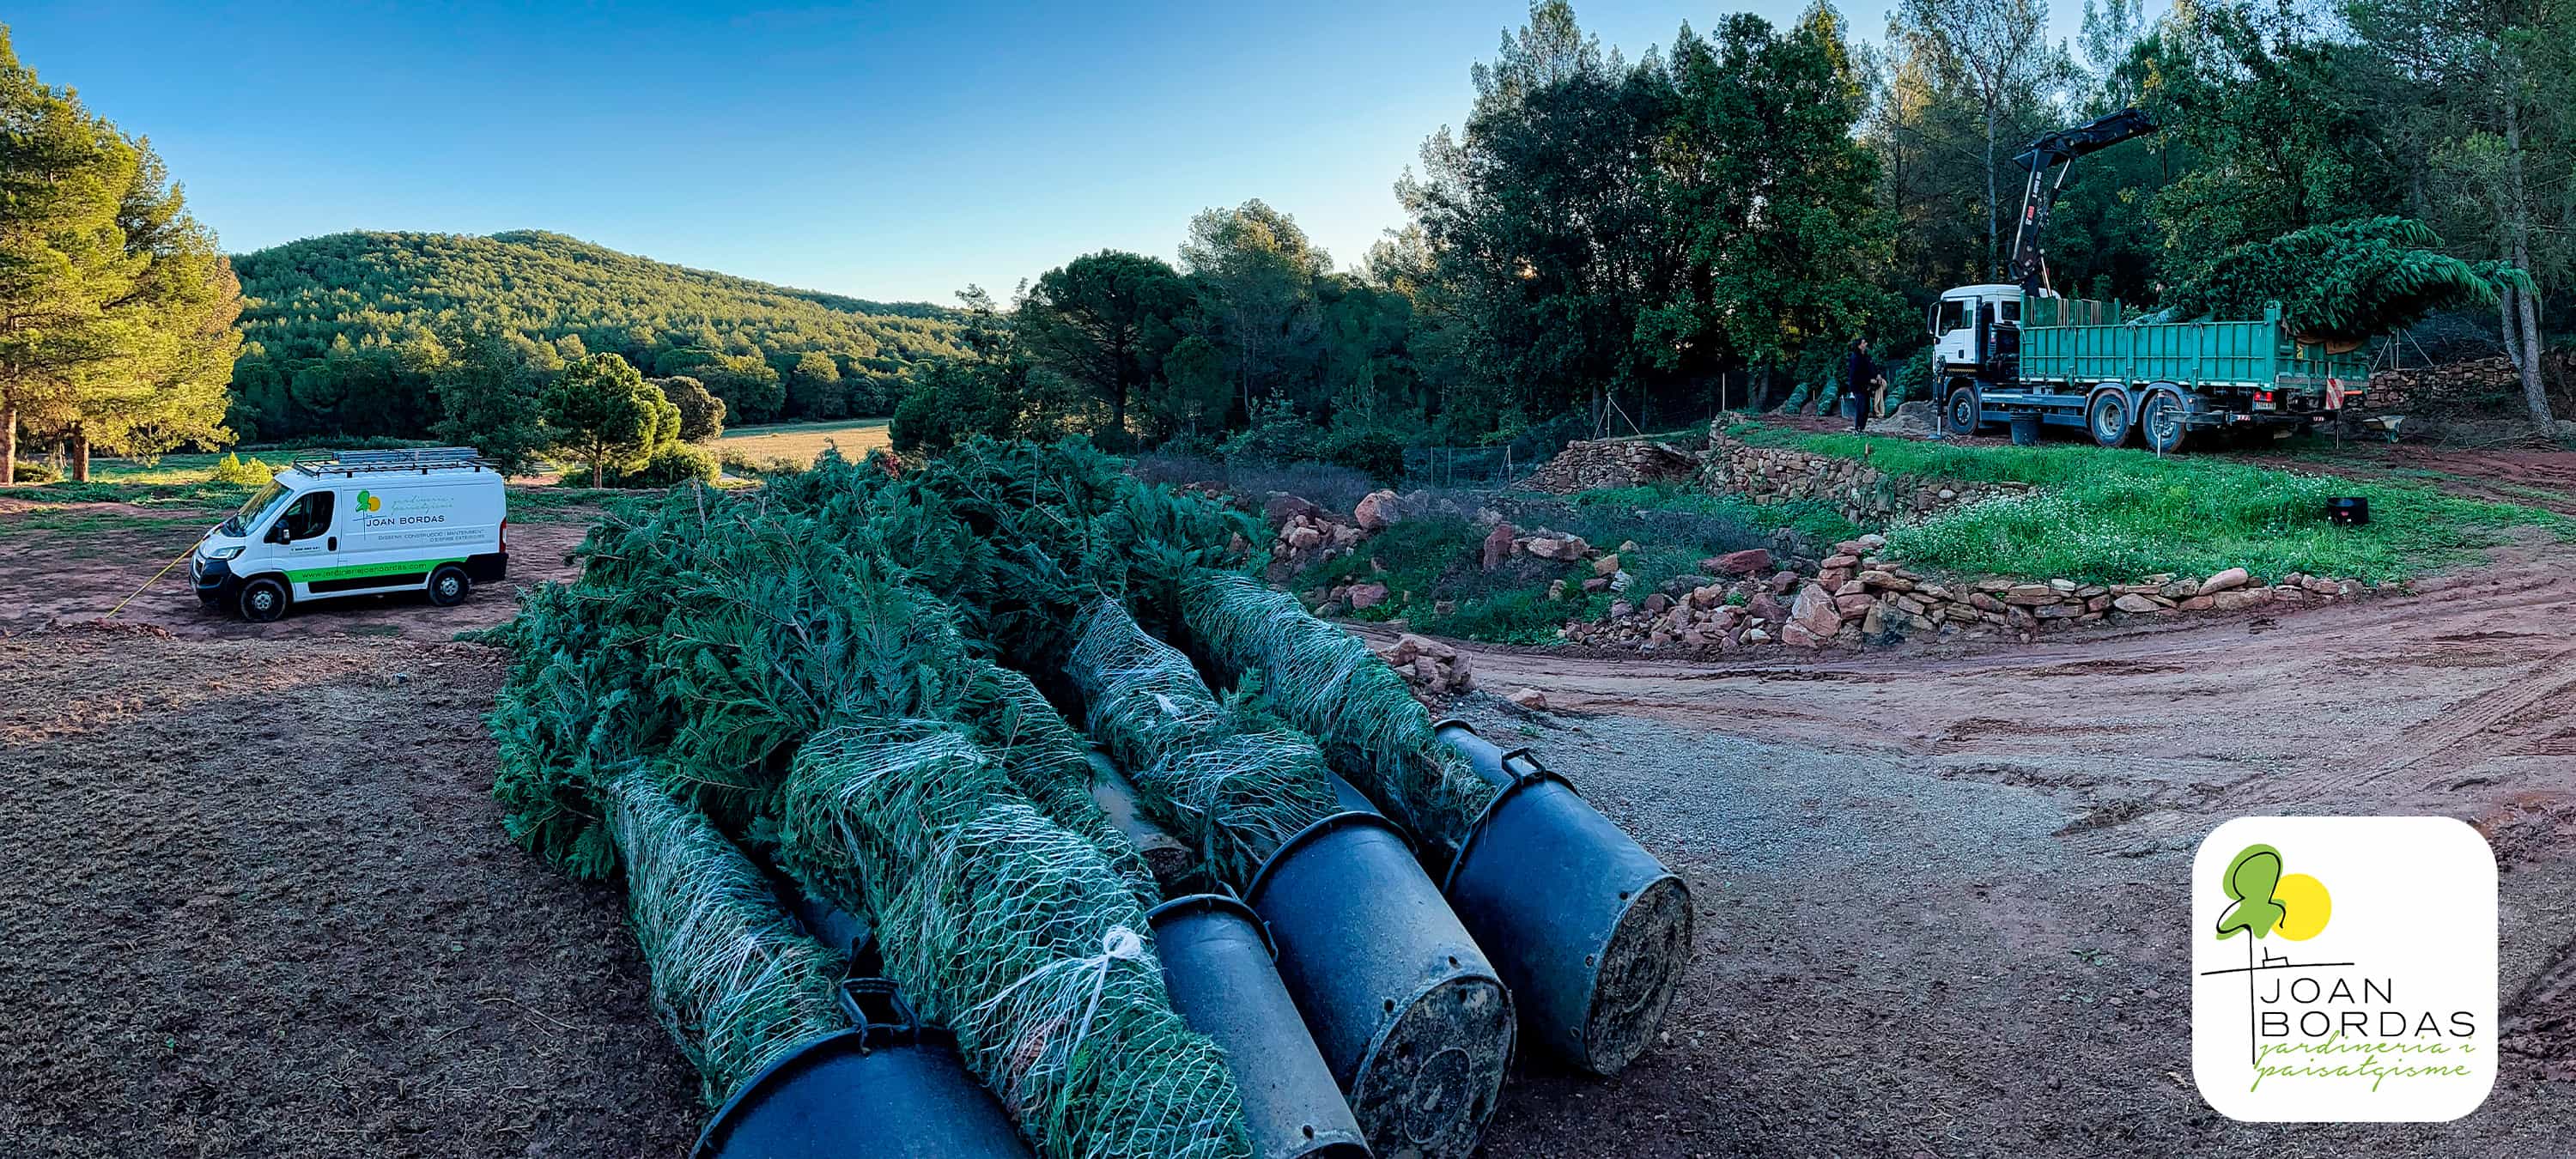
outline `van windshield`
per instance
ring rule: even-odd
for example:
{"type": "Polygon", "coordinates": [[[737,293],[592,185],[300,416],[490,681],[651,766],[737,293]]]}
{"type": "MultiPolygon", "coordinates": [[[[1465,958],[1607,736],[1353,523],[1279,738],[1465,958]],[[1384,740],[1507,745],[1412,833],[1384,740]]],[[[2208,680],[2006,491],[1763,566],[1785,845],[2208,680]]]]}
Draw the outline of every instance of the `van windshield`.
{"type": "Polygon", "coordinates": [[[255,526],[288,495],[288,489],[272,478],[248,498],[237,511],[219,526],[218,531],[230,536],[242,536],[247,534],[249,528],[255,526]]]}

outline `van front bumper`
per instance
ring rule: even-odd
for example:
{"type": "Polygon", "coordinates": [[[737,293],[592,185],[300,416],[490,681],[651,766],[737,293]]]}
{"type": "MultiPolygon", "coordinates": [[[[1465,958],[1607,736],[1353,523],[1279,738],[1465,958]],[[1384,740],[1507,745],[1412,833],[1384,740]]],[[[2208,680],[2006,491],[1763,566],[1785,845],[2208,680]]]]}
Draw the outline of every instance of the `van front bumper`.
{"type": "Polygon", "coordinates": [[[225,560],[204,560],[191,556],[190,569],[197,596],[208,607],[221,608],[230,606],[237,596],[242,582],[240,577],[232,572],[225,560]]]}

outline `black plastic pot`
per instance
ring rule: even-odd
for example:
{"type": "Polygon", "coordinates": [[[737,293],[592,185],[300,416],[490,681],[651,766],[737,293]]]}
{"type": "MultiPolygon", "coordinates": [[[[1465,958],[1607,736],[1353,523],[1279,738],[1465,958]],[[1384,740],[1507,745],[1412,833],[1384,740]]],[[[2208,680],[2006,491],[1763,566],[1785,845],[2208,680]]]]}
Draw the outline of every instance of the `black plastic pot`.
{"type": "Polygon", "coordinates": [[[1219,894],[1196,894],[1169,901],[1148,913],[1171,1002],[1191,1028],[1210,1037],[1225,1050],[1239,1088],[1254,1159],[1366,1159],[1369,1155],[1361,1130],[1276,970],[1275,950],[1257,914],[1240,900],[1219,894]]]}
{"type": "Polygon", "coordinates": [[[1497,1104],[1517,1033],[1511,998],[1484,955],[1423,872],[1396,825],[1370,811],[1348,811],[1320,820],[1284,842],[1253,878],[1243,896],[1276,939],[1279,975],[1372,1149],[1379,1155],[1444,1159],[1469,1155],[1497,1104]]]}
{"type": "Polygon", "coordinates": [[[1651,1042],[1691,954],[1693,908],[1685,883],[1521,748],[1502,750],[1458,720],[1438,723],[1436,734],[1468,755],[1479,775],[1502,790],[1475,824],[1443,877],[1442,891],[1511,989],[1530,1033],[1554,1052],[1586,1069],[1606,1076],[1622,1069],[1651,1042]]]}
{"type": "Polygon", "coordinates": [[[844,984],[843,1000],[859,1027],[814,1040],[753,1078],[719,1110],[697,1142],[692,1159],[1025,1159],[1030,1153],[999,1106],[965,1069],[950,1035],[921,1025],[889,981],[855,978],[844,984]]]}

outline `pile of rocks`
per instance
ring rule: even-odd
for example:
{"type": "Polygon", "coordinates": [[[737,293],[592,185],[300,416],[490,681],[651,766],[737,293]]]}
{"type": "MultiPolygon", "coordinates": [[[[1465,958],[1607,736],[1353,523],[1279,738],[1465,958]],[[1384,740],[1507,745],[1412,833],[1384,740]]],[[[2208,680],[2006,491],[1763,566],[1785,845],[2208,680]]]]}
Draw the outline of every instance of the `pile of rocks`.
{"type": "Polygon", "coordinates": [[[1469,660],[1453,647],[1439,640],[1405,633],[1393,644],[1375,653],[1400,673],[1420,698],[1441,697],[1472,691],[1474,679],[1469,660]]]}
{"type": "Polygon", "coordinates": [[[1699,458],[1668,443],[1650,440],[1624,439],[1573,442],[1519,484],[1519,488],[1555,494],[1571,494],[1585,490],[1628,487],[1693,477],[1699,466],[1699,458]]]}
{"type": "Polygon", "coordinates": [[[1891,644],[1917,635],[2030,638],[2075,625],[2208,611],[2227,612],[2274,606],[2285,608],[2350,600],[2372,590],[2360,582],[2288,573],[2269,585],[2257,583],[2243,568],[2229,568],[2205,578],[2156,575],[2131,584],[2086,584],[2067,579],[2028,581],[1992,578],[1942,583],[1883,557],[1884,537],[1870,535],[1839,544],[1811,579],[1778,572],[1756,592],[1750,583],[1703,585],[1676,602],[1656,596],[1634,605],[1621,600],[1602,623],[1569,623],[1563,633],[1570,642],[1601,646],[1714,648],[1720,652],[1769,643],[1801,648],[1891,644]],[[1785,610],[1776,600],[1795,590],[1785,610]]]}
{"type": "Polygon", "coordinates": [[[1271,573],[1276,579],[1313,564],[1347,554],[1366,536],[1361,527],[1337,519],[1304,499],[1282,494],[1272,496],[1264,503],[1264,514],[1275,531],[1271,551],[1271,573]]]}
{"type": "MultiPolygon", "coordinates": [[[[1671,648],[1726,651],[1777,643],[1791,615],[1783,600],[1801,581],[1796,571],[1775,570],[1769,551],[1757,548],[1702,560],[1699,567],[1705,579],[1682,578],[1638,599],[1615,599],[1603,620],[1569,622],[1560,633],[1568,642],[1599,647],[1631,647],[1650,652],[1671,648]]],[[[1561,583],[1550,588],[1551,599],[1565,595],[1561,583]]]]}
{"type": "Polygon", "coordinates": [[[2000,496],[2018,495],[2032,490],[2028,484],[1951,482],[1890,475],[1865,461],[1810,453],[1789,448],[1754,447],[1724,434],[1714,423],[1701,482],[1712,491],[1739,495],[1767,506],[1796,500],[1820,500],[1834,505],[1846,519],[1869,526],[1909,521],[1945,509],[2000,496]]]}

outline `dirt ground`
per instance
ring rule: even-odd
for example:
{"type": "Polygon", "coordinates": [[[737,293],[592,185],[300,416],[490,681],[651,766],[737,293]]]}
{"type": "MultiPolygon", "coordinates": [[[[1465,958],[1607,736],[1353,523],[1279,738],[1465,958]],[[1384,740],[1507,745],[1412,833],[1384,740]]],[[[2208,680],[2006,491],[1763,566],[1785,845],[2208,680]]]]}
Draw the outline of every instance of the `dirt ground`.
{"type": "MultiPolygon", "coordinates": [[[[2576,826],[2576,593],[2556,558],[2508,551],[2489,567],[2400,596],[2288,615],[2082,634],[1964,655],[1886,654],[1731,668],[1469,649],[1485,690],[1542,689],[1555,711],[1531,716],[1481,697],[1461,707],[1491,733],[1527,743],[1691,882],[1700,909],[1698,957],[1656,1049],[1615,1080],[1585,1079],[1525,1056],[1486,1143],[1493,1157],[1771,1155],[2553,1154],[2576,1134],[2576,826]],[[2241,1126],[2206,1109],[2190,1084],[2185,877],[2198,838],[2235,814],[2433,812],[2478,823],[2502,863],[2504,1073],[2486,1107],[2453,1125],[2241,1126]]],[[[497,655],[448,637],[508,615],[507,592],[487,589],[457,610],[398,600],[314,606],[268,626],[216,618],[169,580],[126,610],[139,628],[82,627],[195,534],[193,524],[0,512],[14,567],[0,584],[0,1031],[0,1154],[41,1156],[681,1156],[703,1118],[691,1072],[645,1009],[643,974],[610,889],[577,886],[510,845],[486,794],[494,751],[478,720],[502,677],[497,655]]],[[[515,580],[555,573],[579,523],[513,525],[515,580]]]]}
{"type": "Polygon", "coordinates": [[[1489,701],[1475,716],[1532,746],[1691,882],[1701,910],[1699,960],[1664,1030],[1670,1042],[1615,1080],[1585,1082],[1530,1063],[1487,1138],[1493,1155],[2110,1154],[2557,1154],[2576,1136],[2576,714],[2576,589],[2551,562],[2511,554],[2489,569],[2356,606],[2092,636],[1958,657],[1881,656],[1733,669],[1471,649],[1484,690],[1540,689],[1556,712],[1525,719],[1489,701]],[[2190,1081],[2187,873],[2199,838],[2233,815],[2426,813],[2466,819],[2489,835],[2500,865],[2503,1072],[2485,1108],[2448,1125],[2260,1127],[2233,1123],[2203,1106],[2190,1081]]]}

